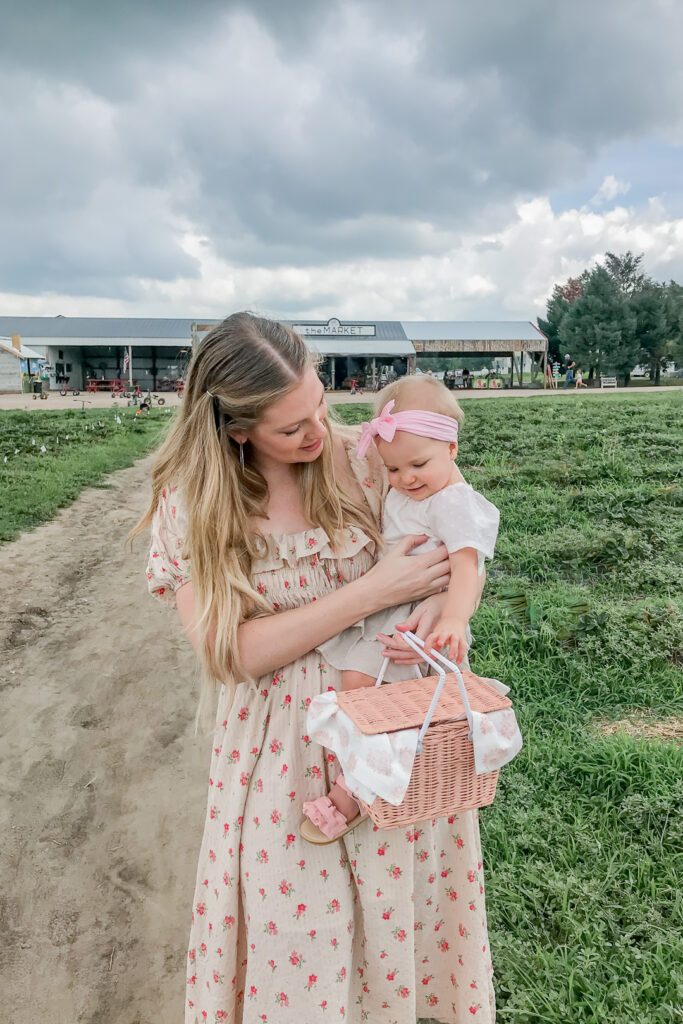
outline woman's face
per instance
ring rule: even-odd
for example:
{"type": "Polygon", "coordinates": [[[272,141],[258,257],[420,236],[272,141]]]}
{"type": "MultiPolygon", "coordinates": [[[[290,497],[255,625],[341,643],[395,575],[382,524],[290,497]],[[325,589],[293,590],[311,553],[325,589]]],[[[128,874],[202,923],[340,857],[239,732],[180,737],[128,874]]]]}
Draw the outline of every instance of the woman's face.
{"type": "Polygon", "coordinates": [[[300,383],[285,395],[274,402],[268,407],[262,419],[245,436],[252,446],[257,461],[284,463],[290,464],[315,461],[321,453],[327,432],[325,422],[327,411],[324,386],[312,367],[303,376],[300,383]]]}

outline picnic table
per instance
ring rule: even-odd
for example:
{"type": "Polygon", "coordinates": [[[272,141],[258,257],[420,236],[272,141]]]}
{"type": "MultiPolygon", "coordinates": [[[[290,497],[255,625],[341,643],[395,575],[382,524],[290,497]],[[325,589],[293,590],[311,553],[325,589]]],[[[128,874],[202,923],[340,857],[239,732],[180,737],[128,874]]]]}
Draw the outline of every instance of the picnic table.
{"type": "MultiPolygon", "coordinates": [[[[101,391],[112,391],[116,388],[129,386],[129,381],[117,378],[112,379],[98,378],[86,378],[86,391],[91,393],[101,391]]],[[[136,387],[137,381],[133,380],[133,387],[136,387]]]]}

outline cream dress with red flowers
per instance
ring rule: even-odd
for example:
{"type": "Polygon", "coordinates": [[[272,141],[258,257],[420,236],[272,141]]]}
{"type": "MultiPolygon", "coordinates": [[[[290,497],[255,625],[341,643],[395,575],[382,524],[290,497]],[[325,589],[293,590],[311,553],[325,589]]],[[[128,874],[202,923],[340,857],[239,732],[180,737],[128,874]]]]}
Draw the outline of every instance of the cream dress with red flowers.
{"type": "MultiPolygon", "coordinates": [[[[335,757],[305,735],[306,708],[314,695],[340,684],[340,674],[313,651],[253,684],[241,683],[229,708],[224,688],[219,692],[205,822],[191,914],[185,1011],[185,1024],[318,1024],[321,1020],[390,1024],[412,1024],[420,1017],[450,1024],[470,1020],[491,1024],[495,1015],[477,812],[419,823],[407,829],[380,830],[368,819],[337,843],[312,847],[299,836],[302,802],[326,794],[339,769],[335,757]]],[[[323,596],[368,570],[375,561],[373,542],[358,529],[347,530],[340,551],[333,553],[324,530],[317,528],[290,535],[272,535],[253,571],[253,583],[277,611],[292,609],[323,596]]],[[[190,565],[181,554],[186,519],[178,491],[164,491],[154,519],[147,575],[150,593],[173,604],[175,590],[191,578],[190,565]]],[[[354,456],[355,442],[348,447],[351,466],[377,519],[386,487],[382,465],[371,450],[370,461],[354,456]]]]}

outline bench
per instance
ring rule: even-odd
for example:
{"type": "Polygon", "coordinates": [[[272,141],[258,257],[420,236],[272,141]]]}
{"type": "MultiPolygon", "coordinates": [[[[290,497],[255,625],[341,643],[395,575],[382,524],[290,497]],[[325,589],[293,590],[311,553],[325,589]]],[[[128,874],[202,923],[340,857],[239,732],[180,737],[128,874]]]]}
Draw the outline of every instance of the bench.
{"type": "Polygon", "coordinates": [[[617,378],[613,376],[606,376],[600,375],[600,384],[601,388],[617,388],[617,378]]]}

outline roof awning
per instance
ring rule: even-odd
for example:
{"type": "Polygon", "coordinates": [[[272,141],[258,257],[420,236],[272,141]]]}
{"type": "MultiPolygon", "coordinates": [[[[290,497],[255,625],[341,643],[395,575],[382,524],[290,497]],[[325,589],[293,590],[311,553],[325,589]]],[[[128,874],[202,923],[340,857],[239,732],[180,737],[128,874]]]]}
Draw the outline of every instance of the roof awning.
{"type": "Polygon", "coordinates": [[[311,336],[305,336],[304,340],[310,349],[324,356],[355,356],[363,358],[384,357],[392,358],[409,356],[415,354],[415,349],[412,343],[406,339],[387,339],[311,336]]]}

